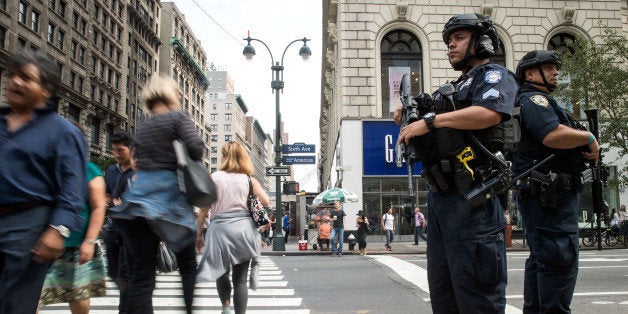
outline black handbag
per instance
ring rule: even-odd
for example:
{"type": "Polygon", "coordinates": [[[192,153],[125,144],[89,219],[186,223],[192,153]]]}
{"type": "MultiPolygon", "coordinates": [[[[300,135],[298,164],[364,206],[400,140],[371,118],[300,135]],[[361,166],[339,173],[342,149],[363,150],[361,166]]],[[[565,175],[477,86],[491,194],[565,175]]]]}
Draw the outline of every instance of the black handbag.
{"type": "Polygon", "coordinates": [[[166,246],[165,242],[160,242],[158,250],[157,259],[157,270],[161,273],[167,273],[172,272],[178,269],[178,265],[177,261],[176,256],[172,250],[166,246]]]}
{"type": "Polygon", "coordinates": [[[188,203],[194,206],[203,208],[208,207],[217,200],[216,187],[207,169],[201,163],[190,158],[188,151],[184,143],[179,140],[174,140],[173,145],[177,157],[179,185],[180,191],[185,194],[188,203]]]}
{"type": "Polygon", "coordinates": [[[269,219],[267,214],[265,210],[261,205],[257,197],[253,192],[252,183],[250,176],[248,177],[249,183],[249,193],[247,202],[249,211],[253,220],[257,227],[265,226],[269,223],[269,219]]]}

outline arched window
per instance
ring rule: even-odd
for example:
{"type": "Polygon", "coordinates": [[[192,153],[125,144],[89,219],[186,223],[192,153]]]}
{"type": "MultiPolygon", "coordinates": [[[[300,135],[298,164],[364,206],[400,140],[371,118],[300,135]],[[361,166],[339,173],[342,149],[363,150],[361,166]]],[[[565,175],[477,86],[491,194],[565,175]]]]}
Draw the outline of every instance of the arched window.
{"type": "Polygon", "coordinates": [[[399,87],[402,75],[406,73],[411,75],[411,92],[415,94],[422,91],[423,82],[422,61],[422,48],[417,36],[406,30],[393,30],[384,36],[380,45],[382,100],[382,118],[392,118],[396,107],[400,105],[399,94],[399,87]]]}
{"type": "Polygon", "coordinates": [[[554,50],[557,54],[562,55],[566,53],[572,54],[576,51],[574,51],[575,36],[571,34],[565,33],[560,33],[553,35],[548,44],[548,50],[554,50]]]}
{"type": "Polygon", "coordinates": [[[503,44],[503,42],[500,37],[497,49],[496,49],[495,53],[491,58],[492,62],[503,66],[506,67],[506,53],[503,44]]]}
{"type": "MultiPolygon", "coordinates": [[[[547,49],[555,52],[562,57],[566,54],[572,55],[575,51],[574,49],[575,40],[575,36],[571,34],[567,33],[558,33],[553,35],[549,41],[547,49]]],[[[568,111],[575,115],[577,117],[580,113],[580,100],[558,98],[557,100],[560,106],[564,107],[568,111]]],[[[571,81],[571,77],[568,75],[559,75],[559,85],[568,83],[571,81]]]]}

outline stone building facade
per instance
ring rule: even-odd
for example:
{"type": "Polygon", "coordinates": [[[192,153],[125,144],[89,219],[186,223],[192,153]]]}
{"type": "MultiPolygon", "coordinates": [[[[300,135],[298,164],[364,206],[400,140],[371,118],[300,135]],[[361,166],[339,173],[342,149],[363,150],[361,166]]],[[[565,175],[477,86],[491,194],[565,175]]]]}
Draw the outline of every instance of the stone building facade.
{"type": "Polygon", "coordinates": [[[88,139],[90,156],[95,157],[111,156],[110,136],[119,129],[134,132],[137,123],[146,115],[139,105],[142,86],[150,75],[157,72],[157,53],[161,42],[158,36],[160,2],[152,0],[75,0],[51,0],[45,1],[19,0],[15,1],[0,1],[0,98],[5,105],[4,89],[6,82],[6,62],[10,56],[23,49],[30,49],[43,51],[56,60],[61,71],[60,99],[56,110],[64,117],[80,125],[88,139]]]}
{"type": "MultiPolygon", "coordinates": [[[[205,92],[209,86],[209,81],[205,73],[206,54],[200,42],[194,35],[185,18],[173,2],[163,2],[160,20],[160,39],[164,44],[160,47],[159,58],[159,72],[172,77],[178,83],[181,93],[181,103],[182,109],[189,113],[190,118],[194,121],[197,130],[203,139],[208,139],[211,132],[205,124],[205,108],[206,96],[205,92]]],[[[203,162],[208,169],[210,168],[210,158],[209,141],[205,141],[205,152],[203,158],[203,162]]]]}
{"type": "Polygon", "coordinates": [[[272,159],[272,155],[268,155],[267,145],[266,144],[270,142],[269,136],[262,128],[258,120],[251,116],[246,116],[245,137],[246,141],[245,145],[249,154],[252,163],[254,167],[254,176],[261,184],[265,191],[270,191],[270,177],[266,177],[266,167],[269,166],[272,159]]]}
{"type": "MultiPolygon", "coordinates": [[[[361,196],[358,203],[344,205],[349,216],[362,209],[374,212],[373,217],[381,216],[380,211],[403,204],[409,183],[403,169],[394,169],[394,147],[399,129],[392,121],[392,113],[398,101],[393,80],[395,73],[410,73],[412,77],[412,93],[416,94],[423,91],[430,93],[446,81],[456,79],[459,74],[452,69],[447,59],[447,49],[442,38],[442,30],[446,21],[453,15],[467,13],[480,13],[492,19],[502,44],[493,60],[513,70],[518,60],[527,52],[534,49],[569,50],[568,43],[579,36],[594,42],[600,42],[605,26],[627,35],[627,0],[561,1],[539,0],[518,1],[510,0],[441,0],[437,1],[387,0],[362,1],[354,0],[323,0],[322,86],[321,95],[319,178],[321,190],[339,184],[361,196]]],[[[427,195],[424,183],[417,174],[413,180],[419,205],[425,204],[427,195]]],[[[580,108],[572,108],[577,115],[580,108]]]]}

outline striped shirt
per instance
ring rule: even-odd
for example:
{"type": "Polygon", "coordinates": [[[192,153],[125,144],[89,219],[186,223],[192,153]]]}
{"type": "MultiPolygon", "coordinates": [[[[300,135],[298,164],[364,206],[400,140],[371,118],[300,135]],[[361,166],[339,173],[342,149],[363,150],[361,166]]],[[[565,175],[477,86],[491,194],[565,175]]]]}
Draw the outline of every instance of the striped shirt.
{"type": "Polygon", "coordinates": [[[193,123],[185,111],[177,110],[159,114],[153,115],[143,124],[138,128],[136,136],[137,141],[134,154],[137,160],[136,165],[138,169],[159,169],[176,170],[177,166],[177,161],[172,142],[176,139],[180,139],[186,146],[192,159],[199,160],[202,158],[204,144],[193,123]]]}

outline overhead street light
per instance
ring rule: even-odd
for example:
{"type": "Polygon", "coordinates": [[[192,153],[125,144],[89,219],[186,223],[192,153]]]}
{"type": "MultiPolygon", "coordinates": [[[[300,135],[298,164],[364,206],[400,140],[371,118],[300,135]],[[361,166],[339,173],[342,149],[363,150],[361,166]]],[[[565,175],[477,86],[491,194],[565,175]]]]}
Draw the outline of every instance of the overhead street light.
{"type": "MultiPolygon", "coordinates": [[[[281,131],[280,127],[281,123],[280,100],[279,92],[284,88],[283,75],[283,64],[286,51],[293,43],[301,41],[304,45],[299,49],[299,54],[303,59],[307,61],[311,55],[311,49],[306,45],[309,40],[305,37],[291,41],[285,48],[281,57],[281,62],[275,62],[271,51],[266,43],[258,39],[249,37],[242,39],[247,41],[247,45],[243,48],[243,54],[248,61],[252,60],[256,53],[254,48],[250,42],[257,41],[264,45],[269,53],[271,58],[271,69],[273,72],[272,76],[271,87],[275,93],[276,105],[276,112],[275,151],[275,166],[280,167],[282,163],[282,154],[281,131]]],[[[285,251],[285,245],[284,238],[276,235],[281,234],[282,228],[282,196],[280,175],[276,175],[276,186],[275,190],[276,202],[275,210],[276,222],[274,232],[275,236],[273,240],[273,251],[285,251]]]]}

